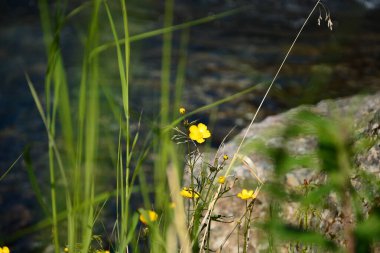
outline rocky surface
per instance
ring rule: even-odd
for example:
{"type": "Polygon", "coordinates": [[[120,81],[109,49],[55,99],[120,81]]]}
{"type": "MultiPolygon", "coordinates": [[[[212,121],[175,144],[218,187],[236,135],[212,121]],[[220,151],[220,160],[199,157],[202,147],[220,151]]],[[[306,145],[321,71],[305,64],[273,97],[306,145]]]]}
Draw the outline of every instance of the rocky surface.
{"type": "MultiPolygon", "coordinates": [[[[256,177],[257,175],[264,183],[270,181],[273,176],[273,166],[271,159],[254,151],[249,144],[255,140],[260,139],[268,146],[284,146],[281,130],[285,128],[288,121],[294,114],[306,108],[324,117],[344,122],[346,130],[352,129],[355,136],[372,138],[374,142],[370,148],[355,157],[357,168],[371,173],[380,179],[380,140],[379,136],[380,112],[380,92],[373,95],[360,95],[343,99],[323,101],[314,106],[302,106],[281,114],[269,117],[259,123],[255,123],[248,133],[239,158],[233,167],[231,175],[238,178],[239,186],[232,189],[234,195],[243,188],[255,188],[258,183],[256,177]]],[[[211,233],[213,237],[211,248],[216,250],[224,242],[223,252],[237,252],[238,245],[238,229],[235,230],[226,242],[224,240],[237,224],[235,220],[243,215],[246,203],[238,198],[234,197],[219,201],[214,212],[229,217],[234,217],[234,223],[214,223],[211,233]]],[[[311,223],[321,231],[329,238],[333,239],[338,243],[343,243],[343,219],[342,208],[337,204],[336,196],[330,195],[328,200],[329,208],[324,210],[319,214],[322,220],[312,216],[311,223]]],[[[290,188],[300,187],[306,180],[317,180],[316,173],[306,168],[301,168],[288,173],[282,182],[290,188]]],[[[287,145],[293,154],[305,154],[314,150],[317,142],[315,136],[301,136],[287,145]]],[[[264,233],[252,225],[249,242],[250,252],[257,252],[268,247],[267,239],[264,238],[264,233]]],[[[268,214],[269,200],[265,193],[260,192],[252,216],[255,221],[262,221],[268,214]]],[[[224,147],[222,151],[232,156],[238,146],[246,130],[245,129],[224,147]]],[[[297,203],[289,203],[283,210],[282,216],[291,223],[295,223],[297,203]]],[[[243,244],[240,239],[240,250],[243,244]]]]}

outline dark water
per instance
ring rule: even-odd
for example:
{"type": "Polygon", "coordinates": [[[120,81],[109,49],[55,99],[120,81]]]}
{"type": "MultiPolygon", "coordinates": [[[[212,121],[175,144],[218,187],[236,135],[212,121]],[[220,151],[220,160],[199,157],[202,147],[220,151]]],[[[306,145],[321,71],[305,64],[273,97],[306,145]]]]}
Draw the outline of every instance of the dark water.
{"type": "MultiPolygon", "coordinates": [[[[272,79],[297,32],[313,6],[314,1],[213,1],[209,0],[187,1],[176,1],[174,22],[179,23],[216,13],[246,4],[253,4],[247,11],[219,20],[191,28],[189,41],[183,105],[190,110],[233,94],[260,82],[272,79]]],[[[313,15],[288,59],[259,115],[261,119],[268,115],[275,114],[300,104],[315,103],[324,98],[332,98],[380,90],[380,41],[379,8],[370,8],[379,1],[344,1],[326,1],[333,21],[333,31],[329,30],[324,22],[317,26],[318,11],[313,15]]],[[[36,1],[12,1],[0,1],[0,120],[0,176],[28,146],[41,190],[48,193],[48,174],[46,168],[47,154],[46,137],[42,122],[39,117],[25,80],[24,71],[28,73],[42,96],[46,60],[36,1]]],[[[14,233],[30,226],[44,217],[30,185],[24,161],[20,161],[0,184],[0,243],[9,243],[16,252],[39,252],[50,239],[36,234],[11,242],[1,241],[14,233]]],[[[158,113],[155,109],[159,103],[161,51],[161,37],[159,36],[132,44],[132,107],[137,115],[143,110],[147,121],[158,113]]],[[[255,111],[265,91],[258,90],[229,103],[221,105],[214,114],[216,119],[212,142],[217,145],[231,127],[236,126],[237,131],[247,125],[255,111]]],[[[84,28],[79,22],[87,19],[88,12],[84,16],[78,17],[62,31],[62,48],[71,85],[78,81],[82,50],[79,37],[84,28]]],[[[163,7],[161,1],[130,1],[131,34],[135,34],[161,27],[163,18],[163,7]]],[[[118,85],[115,63],[105,62],[103,69],[110,75],[103,83],[118,85]]],[[[173,42],[173,75],[177,64],[180,32],[175,32],[173,42]]],[[[105,18],[102,41],[113,41],[105,18]]],[[[196,115],[204,121],[210,121],[209,112],[196,115]]],[[[112,50],[105,55],[113,55],[112,50]]],[[[74,2],[70,7],[78,5],[74,2]]]]}

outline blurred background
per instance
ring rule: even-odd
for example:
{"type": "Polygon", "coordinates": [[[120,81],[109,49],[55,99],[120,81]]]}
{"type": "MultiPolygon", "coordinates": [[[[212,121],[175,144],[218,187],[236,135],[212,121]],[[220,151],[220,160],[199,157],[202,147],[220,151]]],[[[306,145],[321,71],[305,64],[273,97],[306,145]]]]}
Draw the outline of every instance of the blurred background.
{"type": "MultiPolygon", "coordinates": [[[[235,14],[173,33],[172,58],[172,82],[176,77],[176,72],[180,59],[185,59],[185,71],[181,104],[189,111],[229,96],[259,83],[271,81],[297,33],[316,1],[308,0],[270,0],[266,1],[246,0],[176,0],[174,7],[174,25],[242,7],[235,14]],[[181,49],[181,39],[188,35],[185,50],[181,49]]],[[[24,150],[28,149],[27,155],[18,162],[12,170],[0,183],[0,242],[29,227],[44,218],[36,200],[26,168],[28,163],[32,164],[42,188],[48,182],[46,133],[27,84],[24,73],[29,74],[43,101],[44,77],[47,63],[37,0],[0,0],[0,175],[2,175],[24,150]]],[[[334,26],[332,32],[323,19],[319,27],[317,22],[319,14],[324,18],[326,13],[323,8],[315,12],[298,41],[261,110],[258,120],[302,104],[313,104],[323,99],[341,97],[361,93],[369,93],[380,90],[380,0],[336,0],[323,2],[329,13],[334,26]]],[[[131,43],[131,106],[134,114],[132,118],[137,122],[140,114],[146,124],[142,130],[155,120],[158,112],[160,96],[162,49],[162,36],[160,35],[131,43]]],[[[209,113],[199,114],[195,117],[206,123],[213,121],[213,146],[217,146],[232,127],[236,127],[233,135],[248,125],[265,91],[256,90],[218,107],[212,113],[214,119],[209,118],[209,113]]],[[[63,28],[60,38],[60,43],[69,82],[73,87],[79,83],[84,41],[91,10],[85,10],[71,18],[63,28]]],[[[155,0],[127,0],[131,36],[163,27],[164,2],[155,0]]],[[[101,52],[101,67],[104,72],[101,83],[105,93],[120,101],[119,80],[115,51],[113,47],[101,52]]],[[[12,241],[15,251],[44,248],[50,239],[35,233],[20,236],[12,241]]],[[[114,41],[103,9],[100,41],[104,43],[114,41]]],[[[100,120],[102,125],[117,129],[118,123],[104,115],[100,120]]],[[[121,21],[121,14],[117,4],[110,3],[115,20],[121,21]]],[[[85,2],[79,0],[68,1],[67,12],[85,2]]],[[[49,0],[52,12],[59,8],[59,3],[49,0]]],[[[70,94],[75,100],[78,91],[72,88],[70,94]]]]}

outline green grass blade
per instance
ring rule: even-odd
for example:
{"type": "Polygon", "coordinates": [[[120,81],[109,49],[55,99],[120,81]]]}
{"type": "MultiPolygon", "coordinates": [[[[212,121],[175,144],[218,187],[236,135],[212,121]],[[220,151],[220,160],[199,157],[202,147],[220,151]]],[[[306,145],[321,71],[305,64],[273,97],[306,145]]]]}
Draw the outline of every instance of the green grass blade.
{"type": "MultiPolygon", "coordinates": [[[[37,94],[31,81],[28,75],[25,73],[29,87],[37,108],[39,112],[44,124],[47,131],[49,142],[49,149],[50,175],[51,193],[52,221],[53,230],[52,228],[54,242],[55,252],[58,253],[59,251],[58,227],[56,198],[54,168],[51,164],[51,153],[52,147],[57,154],[59,154],[54,143],[55,143],[50,131],[50,129],[46,119],[45,114],[37,94]]],[[[62,165],[61,171],[63,178],[66,180],[62,165]]],[[[67,181],[65,180],[65,181],[67,185],[67,181]]]]}
{"type": "MultiPolygon", "coordinates": [[[[5,241],[9,242],[13,242],[29,234],[31,234],[47,228],[52,225],[53,220],[49,217],[38,222],[34,225],[16,232],[5,239],[5,241]]],[[[114,191],[101,193],[96,196],[91,204],[95,204],[100,203],[105,201],[116,194],[116,190],[114,191]]],[[[62,211],[57,214],[57,222],[61,222],[66,219],[69,214],[69,210],[64,210],[66,211],[62,211]]],[[[76,213],[82,210],[87,207],[89,203],[83,203],[79,206],[77,206],[75,210],[72,210],[73,213],[76,213]]],[[[133,191],[136,192],[138,191],[138,187],[134,187],[133,191]]]]}
{"type": "Polygon", "coordinates": [[[20,158],[24,155],[24,152],[22,152],[18,157],[11,165],[3,174],[2,176],[1,174],[0,181],[1,182],[7,175],[17,163],[20,158]]]}
{"type": "MultiPolygon", "coordinates": [[[[187,22],[180,24],[151,31],[135,35],[130,36],[129,42],[133,42],[164,34],[191,27],[199,25],[210,22],[230,16],[235,15],[242,12],[248,11],[253,5],[248,5],[244,6],[230,10],[205,17],[187,22]]],[[[95,56],[95,55],[100,53],[119,44],[119,45],[125,43],[125,39],[121,39],[116,42],[110,42],[100,46],[94,49],[91,53],[91,57],[95,56]]]]}
{"type": "MultiPolygon", "coordinates": [[[[130,57],[128,24],[127,9],[124,1],[121,1],[123,16],[123,27],[125,39],[125,51],[124,60],[116,29],[115,23],[108,5],[107,2],[103,2],[105,7],[112,33],[115,41],[118,65],[120,79],[121,83],[123,107],[124,109],[124,114],[126,121],[124,134],[126,138],[126,172],[124,178],[123,165],[121,154],[120,139],[119,142],[119,163],[117,171],[118,191],[121,192],[120,205],[120,209],[116,210],[121,212],[119,223],[120,227],[119,233],[118,252],[124,252],[127,246],[126,239],[128,228],[128,222],[129,218],[127,215],[129,207],[128,198],[127,196],[130,195],[130,187],[128,186],[129,178],[130,148],[130,140],[129,119],[130,115],[129,108],[129,57],[130,57]]],[[[122,121],[120,121],[120,126],[122,129],[122,121]]]]}
{"type": "Polygon", "coordinates": [[[68,187],[68,183],[61,156],[54,140],[49,130],[49,127],[47,123],[46,117],[39,98],[35,89],[28,75],[25,72],[26,79],[36,106],[42,120],[45,126],[50,144],[54,150],[54,154],[57,160],[58,165],[62,177],[63,183],[65,187],[68,187]]]}
{"type": "MultiPolygon", "coordinates": [[[[180,102],[182,98],[183,88],[185,80],[186,74],[186,66],[187,58],[188,54],[187,49],[189,41],[189,37],[190,29],[184,29],[182,32],[181,37],[179,53],[179,60],[176,77],[175,84],[174,109],[177,113],[181,105],[180,102]]],[[[175,115],[174,113],[173,116],[175,115]]]]}
{"type": "Polygon", "coordinates": [[[170,123],[165,129],[165,131],[169,131],[171,130],[182,121],[186,118],[192,115],[194,115],[201,112],[209,110],[217,106],[227,102],[231,101],[244,95],[252,91],[257,90],[261,90],[265,85],[265,83],[260,83],[258,84],[250,87],[242,91],[236,93],[232,95],[221,99],[214,102],[198,108],[197,109],[190,112],[186,113],[186,115],[179,118],[170,123]]]}
{"type": "Polygon", "coordinates": [[[43,195],[38,183],[37,178],[34,171],[31,158],[30,155],[30,150],[28,146],[25,151],[24,161],[25,161],[27,171],[28,175],[33,191],[36,196],[37,200],[43,211],[46,217],[47,216],[48,217],[50,212],[45,201],[44,200],[43,195]]]}

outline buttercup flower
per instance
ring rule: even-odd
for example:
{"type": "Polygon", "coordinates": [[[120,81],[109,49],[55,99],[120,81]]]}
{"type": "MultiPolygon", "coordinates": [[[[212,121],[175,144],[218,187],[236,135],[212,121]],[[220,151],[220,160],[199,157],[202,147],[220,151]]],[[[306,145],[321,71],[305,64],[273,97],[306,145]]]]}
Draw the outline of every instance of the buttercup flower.
{"type": "Polygon", "coordinates": [[[147,211],[145,212],[147,213],[141,214],[140,214],[139,218],[142,223],[147,224],[148,224],[148,222],[146,218],[147,218],[149,218],[145,216],[149,215],[147,216],[149,216],[150,223],[151,222],[153,222],[157,220],[158,218],[158,214],[155,212],[151,210],[147,211]]]}
{"type": "Polygon", "coordinates": [[[252,190],[248,190],[244,189],[239,193],[238,192],[237,197],[241,198],[242,200],[246,200],[251,198],[254,199],[257,197],[257,193],[252,190]]]}
{"type": "Polygon", "coordinates": [[[224,154],[226,155],[223,155],[223,159],[226,160],[230,159],[229,158],[228,155],[224,154]]]}
{"type": "Polygon", "coordinates": [[[198,193],[192,189],[190,188],[185,187],[180,191],[180,195],[187,198],[198,198],[200,197],[199,193],[198,193]]]}
{"type": "Polygon", "coordinates": [[[10,249],[6,246],[2,247],[0,247],[0,253],[10,253],[10,249]]]}
{"type": "Polygon", "coordinates": [[[220,176],[218,179],[218,183],[220,184],[224,184],[226,179],[225,176],[220,176]]]}
{"type": "Polygon", "coordinates": [[[69,252],[69,248],[67,247],[65,247],[64,250],[64,252],[69,252]]]}
{"type": "Polygon", "coordinates": [[[179,108],[179,113],[181,114],[185,114],[186,113],[186,109],[184,107],[180,107],[182,108],[179,108]]]}
{"type": "Polygon", "coordinates": [[[211,133],[210,132],[207,128],[207,126],[202,123],[200,123],[196,126],[197,125],[192,125],[189,129],[189,135],[190,139],[191,139],[198,142],[199,143],[203,143],[207,137],[208,138],[211,137],[211,133]]]}

